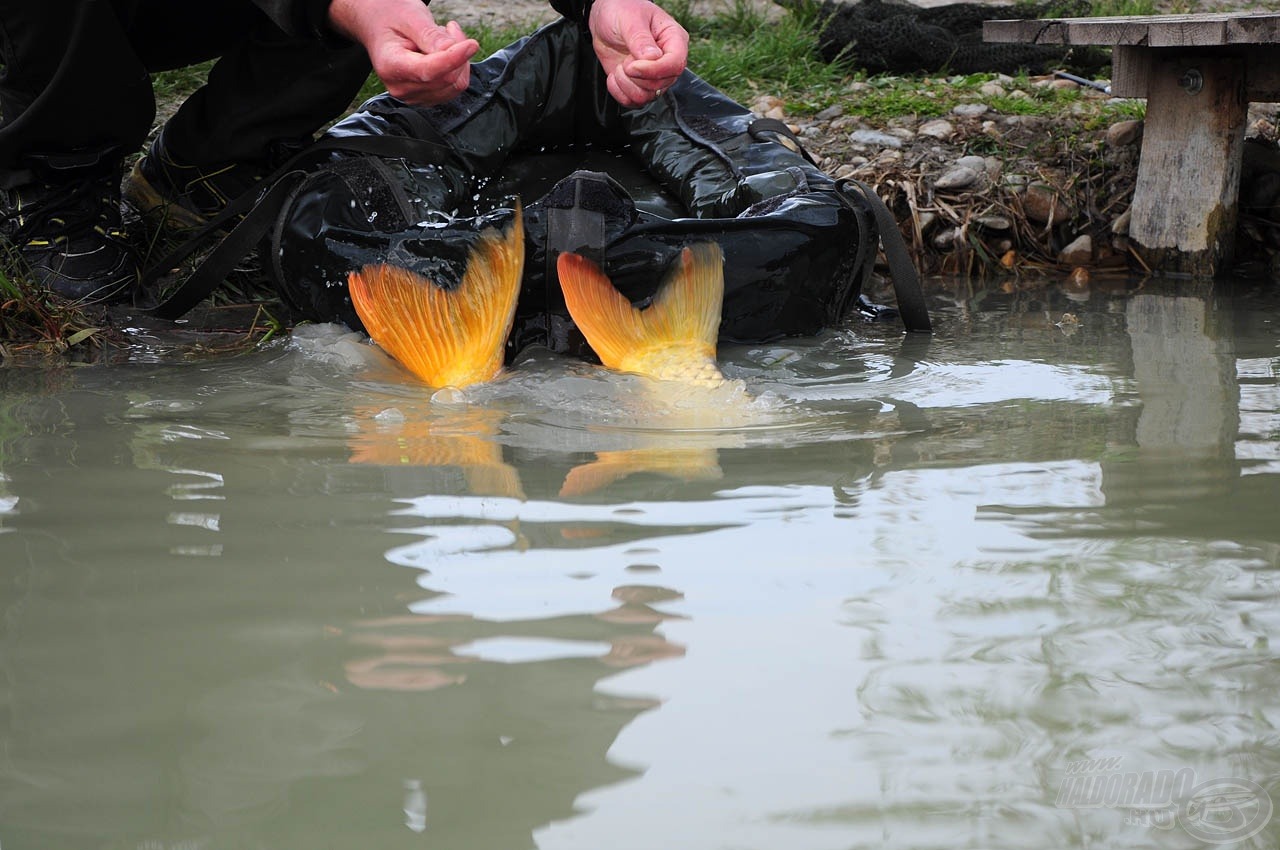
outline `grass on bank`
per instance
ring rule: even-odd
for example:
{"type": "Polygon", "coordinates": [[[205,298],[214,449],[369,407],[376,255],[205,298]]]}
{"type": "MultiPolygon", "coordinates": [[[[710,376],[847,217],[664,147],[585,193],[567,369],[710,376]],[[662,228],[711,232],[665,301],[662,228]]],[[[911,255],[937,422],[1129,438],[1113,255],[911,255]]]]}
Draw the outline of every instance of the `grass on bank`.
{"type": "MultiPolygon", "coordinates": [[[[820,60],[816,47],[820,24],[815,5],[796,5],[791,9],[767,15],[747,0],[734,0],[709,17],[693,13],[690,0],[664,0],[663,4],[691,32],[690,68],[740,103],[750,104],[763,94],[774,95],[786,101],[788,114],[801,119],[835,104],[875,125],[906,116],[921,118],[945,115],[958,103],[979,99],[982,84],[996,77],[992,74],[917,77],[869,76],[820,60]],[[849,94],[853,83],[862,83],[856,95],[849,94]]],[[[73,305],[63,303],[27,283],[20,265],[7,253],[0,257],[0,357],[17,342],[28,344],[38,341],[46,350],[61,351],[79,344],[93,344],[98,337],[97,320],[73,305]]],[[[1053,115],[1072,110],[1083,100],[1079,92],[1036,88],[1023,78],[1013,84],[1028,96],[987,98],[987,102],[1005,114],[1053,115]]],[[[159,104],[180,102],[203,83],[211,63],[154,75],[153,82],[159,104]]],[[[480,43],[483,57],[527,34],[527,30],[479,25],[469,31],[480,43]]],[[[1155,11],[1153,0],[1095,0],[1094,14],[1143,14],[1155,11]]],[[[1087,120],[1097,124],[1123,117],[1141,117],[1142,107],[1135,103],[1098,106],[1095,98],[1089,107],[1097,113],[1087,120]]],[[[384,89],[372,75],[352,107],[384,89]]]]}
{"type": "Polygon", "coordinates": [[[100,342],[101,329],[80,307],[27,284],[21,274],[21,262],[4,249],[0,262],[0,360],[21,350],[32,350],[43,353],[62,354],[78,346],[86,353],[96,350],[100,342]]]}

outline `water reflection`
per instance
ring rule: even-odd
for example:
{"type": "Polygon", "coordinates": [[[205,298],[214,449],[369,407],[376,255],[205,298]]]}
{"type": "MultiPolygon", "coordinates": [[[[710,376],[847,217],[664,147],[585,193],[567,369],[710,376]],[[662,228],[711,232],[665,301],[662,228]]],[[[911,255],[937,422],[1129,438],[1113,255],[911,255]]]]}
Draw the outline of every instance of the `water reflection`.
{"type": "MultiPolygon", "coordinates": [[[[893,329],[854,326],[810,339],[724,351],[725,369],[751,396],[679,428],[632,382],[534,351],[503,382],[457,397],[428,397],[360,341],[337,334],[228,359],[142,361],[61,371],[0,370],[0,847],[415,847],[521,848],[1195,847],[1182,822],[1149,823],[1116,806],[1072,807],[1062,796],[1071,763],[1115,756],[1121,771],[1193,770],[1197,781],[1239,776],[1279,791],[1275,704],[1280,552],[1273,516],[1280,465],[1280,365],[1274,296],[1149,283],[1131,294],[959,290],[932,340],[905,340],[893,329]]],[[[1241,846],[1276,846],[1275,823],[1241,846]]]]}

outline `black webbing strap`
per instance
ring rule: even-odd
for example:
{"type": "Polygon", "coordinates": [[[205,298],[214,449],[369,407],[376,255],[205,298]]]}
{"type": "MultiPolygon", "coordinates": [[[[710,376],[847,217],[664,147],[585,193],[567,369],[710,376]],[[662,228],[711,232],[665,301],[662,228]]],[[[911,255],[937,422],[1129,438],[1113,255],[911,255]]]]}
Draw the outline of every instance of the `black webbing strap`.
{"type": "Polygon", "coordinates": [[[307,161],[332,152],[357,153],[403,158],[420,163],[442,163],[450,150],[444,145],[418,138],[398,136],[352,136],[319,140],[281,166],[264,179],[267,190],[254,189],[233,200],[216,216],[142,274],[140,285],[144,292],[193,254],[211,242],[226,225],[243,216],[191,274],[162,302],[143,311],[157,317],[170,320],[179,318],[211,294],[269,230],[298,186],[311,171],[302,167],[307,161]]]}
{"type": "Polygon", "coordinates": [[[933,330],[918,273],[912,261],[895,219],[886,205],[870,186],[851,178],[844,178],[836,182],[836,190],[842,194],[851,194],[855,190],[872,210],[875,217],[881,243],[890,271],[899,313],[907,331],[929,333],[933,330]]]}

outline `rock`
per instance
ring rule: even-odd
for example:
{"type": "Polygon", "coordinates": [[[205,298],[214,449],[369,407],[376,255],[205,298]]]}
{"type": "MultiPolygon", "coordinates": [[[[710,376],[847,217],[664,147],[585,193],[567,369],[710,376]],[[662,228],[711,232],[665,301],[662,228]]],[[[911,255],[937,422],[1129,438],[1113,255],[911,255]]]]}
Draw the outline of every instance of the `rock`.
{"type": "Polygon", "coordinates": [[[1032,184],[1027,187],[1022,196],[1023,212],[1029,220],[1053,226],[1069,219],[1071,215],[1065,203],[1053,188],[1043,184],[1032,184]]]}
{"type": "Polygon", "coordinates": [[[1006,90],[1003,86],[996,82],[992,81],[982,85],[979,90],[982,95],[989,98],[1005,96],[1006,90]]]}
{"type": "Polygon", "coordinates": [[[996,139],[1000,139],[1002,134],[997,123],[991,120],[984,120],[981,125],[981,130],[983,134],[996,139]]]}
{"type": "Polygon", "coordinates": [[[836,168],[832,176],[838,179],[843,179],[855,176],[861,166],[866,165],[869,161],[866,157],[856,156],[850,158],[848,162],[836,168]]]}
{"type": "Polygon", "coordinates": [[[980,172],[965,166],[955,166],[937,178],[934,184],[935,189],[945,191],[956,191],[970,188],[979,182],[980,172]]]}
{"type": "Polygon", "coordinates": [[[784,103],[779,97],[772,95],[761,95],[752,105],[751,110],[758,115],[764,116],[768,114],[770,110],[783,108],[784,103]]]}
{"type": "Polygon", "coordinates": [[[1006,231],[1012,229],[1012,222],[1006,216],[993,215],[979,216],[974,220],[976,224],[986,230],[995,231],[1006,231]]]}
{"type": "Polygon", "coordinates": [[[1091,236],[1084,234],[1074,240],[1060,251],[1058,257],[1060,262],[1074,266],[1079,266],[1091,263],[1093,259],[1093,249],[1091,236]]]}
{"type": "Polygon", "coordinates": [[[850,134],[849,139],[853,144],[894,148],[902,148],[904,141],[897,136],[875,130],[861,129],[850,134]]]}
{"type": "Polygon", "coordinates": [[[1056,90],[1079,89],[1080,85],[1074,81],[1066,79],[1055,79],[1050,82],[1049,87],[1056,90]]]}
{"type": "Polygon", "coordinates": [[[962,230],[958,227],[954,227],[945,229],[932,238],[932,243],[936,249],[947,250],[954,246],[957,242],[962,240],[962,230]]]}
{"type": "Polygon", "coordinates": [[[1135,120],[1128,120],[1112,124],[1106,132],[1107,145],[1114,147],[1124,147],[1135,143],[1141,134],[1143,122],[1135,120]]]}
{"type": "Polygon", "coordinates": [[[986,158],[976,155],[963,156],[956,160],[955,165],[972,169],[977,172],[984,173],[988,170],[986,158]]]}
{"type": "Polygon", "coordinates": [[[917,131],[918,134],[924,136],[941,140],[946,140],[955,135],[955,127],[951,122],[944,119],[932,119],[921,124],[917,131]]]}
{"type": "Polygon", "coordinates": [[[918,218],[919,229],[922,234],[928,231],[939,218],[936,212],[930,211],[919,213],[918,218]]]}
{"type": "Polygon", "coordinates": [[[782,106],[776,106],[769,109],[763,113],[763,117],[769,118],[777,120],[782,120],[785,116],[785,112],[782,106]]]}
{"type": "Polygon", "coordinates": [[[844,113],[842,105],[832,105],[822,110],[816,114],[815,118],[820,121],[829,121],[841,117],[844,113]]]}
{"type": "Polygon", "coordinates": [[[988,112],[989,108],[986,104],[976,103],[965,103],[956,105],[952,110],[952,113],[960,117],[969,118],[977,118],[983,116],[988,112]]]}

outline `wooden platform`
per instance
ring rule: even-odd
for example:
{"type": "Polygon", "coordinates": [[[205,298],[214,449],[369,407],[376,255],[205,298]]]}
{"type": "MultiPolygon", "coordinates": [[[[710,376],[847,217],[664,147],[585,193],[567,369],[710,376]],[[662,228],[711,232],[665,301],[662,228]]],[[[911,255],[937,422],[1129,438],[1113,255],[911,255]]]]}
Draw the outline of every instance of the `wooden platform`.
{"type": "Polygon", "coordinates": [[[1213,276],[1231,259],[1236,224],[1242,153],[1248,102],[1280,101],[1280,13],[1234,13],[990,21],[984,24],[984,41],[1057,45],[1096,45],[1113,47],[1112,95],[1147,99],[1147,111],[1129,233],[1153,269],[1213,276]]]}

